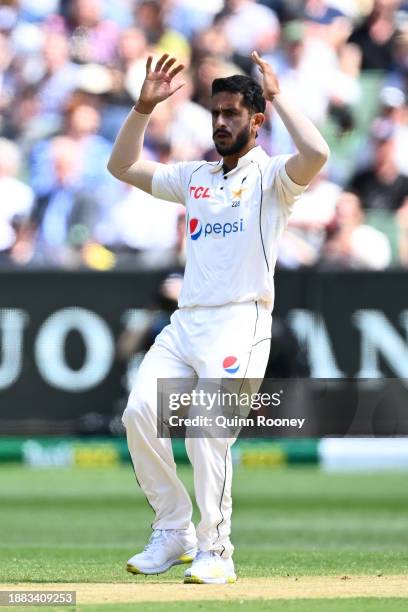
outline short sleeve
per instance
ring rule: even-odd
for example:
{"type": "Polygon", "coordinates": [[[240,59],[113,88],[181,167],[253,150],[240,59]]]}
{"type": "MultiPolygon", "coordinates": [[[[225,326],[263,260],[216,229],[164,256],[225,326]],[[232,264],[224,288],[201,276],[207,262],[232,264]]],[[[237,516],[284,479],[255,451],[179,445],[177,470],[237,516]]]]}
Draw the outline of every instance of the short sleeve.
{"type": "Polygon", "coordinates": [[[173,202],[185,204],[187,188],[191,174],[197,166],[197,162],[182,162],[171,164],[159,164],[154,173],[152,181],[152,195],[157,198],[173,202]]]}
{"type": "Polygon", "coordinates": [[[267,167],[264,178],[265,182],[265,188],[269,188],[273,189],[278,200],[282,204],[288,206],[292,206],[297,199],[301,196],[303,192],[307,189],[308,185],[298,185],[288,176],[286,169],[286,162],[290,159],[291,155],[282,155],[271,158],[270,162],[267,167]]]}

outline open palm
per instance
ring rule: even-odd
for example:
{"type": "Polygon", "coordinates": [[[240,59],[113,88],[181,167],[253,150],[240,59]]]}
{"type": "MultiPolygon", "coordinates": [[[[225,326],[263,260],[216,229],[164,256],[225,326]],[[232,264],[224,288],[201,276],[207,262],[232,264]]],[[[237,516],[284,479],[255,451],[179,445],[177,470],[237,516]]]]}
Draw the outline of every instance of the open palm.
{"type": "Polygon", "coordinates": [[[169,58],[169,54],[164,54],[158,61],[153,71],[152,68],[152,57],[149,56],[146,63],[146,76],[141,91],[139,99],[139,103],[146,107],[152,108],[160,102],[168,98],[184,85],[186,82],[175,82],[174,78],[185,67],[181,64],[172,69],[177,60],[174,58],[169,58]]]}
{"type": "Polygon", "coordinates": [[[277,76],[270,65],[264,60],[260,57],[257,51],[253,51],[251,55],[252,59],[257,65],[262,75],[263,81],[262,85],[263,87],[264,95],[266,99],[272,101],[276,95],[278,95],[280,91],[277,76]]]}

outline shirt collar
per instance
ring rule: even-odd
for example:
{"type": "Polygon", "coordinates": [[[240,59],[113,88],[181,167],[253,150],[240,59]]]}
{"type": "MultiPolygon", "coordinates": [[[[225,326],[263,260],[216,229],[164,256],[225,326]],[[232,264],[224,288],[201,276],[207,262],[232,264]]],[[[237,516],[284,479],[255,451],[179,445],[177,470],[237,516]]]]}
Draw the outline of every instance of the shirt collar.
{"type": "MultiPolygon", "coordinates": [[[[231,170],[228,174],[231,172],[247,165],[254,161],[258,160],[262,156],[263,152],[262,146],[258,145],[249,150],[246,154],[239,158],[238,162],[236,167],[231,170]]],[[[210,171],[215,174],[222,171],[222,160],[210,171]]]]}

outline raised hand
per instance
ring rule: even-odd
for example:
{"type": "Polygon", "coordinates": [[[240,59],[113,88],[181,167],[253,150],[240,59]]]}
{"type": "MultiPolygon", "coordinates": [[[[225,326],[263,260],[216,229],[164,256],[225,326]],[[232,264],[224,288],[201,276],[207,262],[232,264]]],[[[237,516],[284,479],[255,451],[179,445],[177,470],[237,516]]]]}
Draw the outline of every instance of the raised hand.
{"type": "Polygon", "coordinates": [[[148,114],[152,112],[156,104],[167,99],[179,89],[185,85],[185,81],[177,82],[174,81],[174,77],[182,71],[184,67],[181,63],[172,69],[177,60],[174,58],[170,58],[168,54],[164,54],[157,62],[153,71],[152,64],[153,58],[149,56],[146,63],[146,75],[136,107],[139,112],[148,114]]]}
{"type": "Polygon", "coordinates": [[[267,100],[272,101],[276,95],[280,93],[279,83],[276,75],[271,66],[266,61],[262,59],[256,51],[253,51],[251,55],[252,59],[257,65],[263,77],[263,82],[262,84],[264,92],[264,95],[267,100]]]}

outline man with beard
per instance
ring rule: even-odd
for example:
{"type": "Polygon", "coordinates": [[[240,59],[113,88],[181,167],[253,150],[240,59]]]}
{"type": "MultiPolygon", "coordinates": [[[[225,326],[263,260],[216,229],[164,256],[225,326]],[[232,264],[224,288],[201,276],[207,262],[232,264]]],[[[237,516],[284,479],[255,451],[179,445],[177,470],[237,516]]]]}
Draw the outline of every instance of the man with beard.
{"type": "Polygon", "coordinates": [[[279,83],[270,66],[255,52],[251,55],[263,76],[263,89],[249,77],[235,76],[214,80],[212,87],[212,118],[214,143],[222,159],[218,162],[188,162],[161,164],[140,159],[146,126],[156,105],[169,97],[184,84],[174,80],[184,67],[164,54],[152,70],[152,57],[147,58],[145,79],[138,102],[127,118],[115,142],[108,168],[114,176],[159,198],[185,204],[187,215],[187,241],[185,277],[176,312],[171,316],[171,322],[158,336],[141,365],[123,417],[130,452],[138,481],[155,513],[152,536],[144,551],[129,559],[127,569],[132,573],[159,574],[176,564],[194,562],[185,573],[185,582],[221,584],[237,580],[231,554],[234,549],[230,541],[232,464],[231,449],[234,438],[214,435],[186,437],[186,449],[194,470],[195,494],[201,517],[196,531],[191,521],[192,510],[191,500],[177,475],[170,439],[157,436],[157,378],[190,379],[198,384],[209,379],[262,379],[267,365],[271,335],[271,315],[274,297],[273,277],[278,240],[285,228],[294,202],[325,163],[329,154],[327,144],[312,123],[287,101],[279,90],[279,83]],[[266,99],[271,101],[298,148],[297,154],[270,157],[254,142],[265,118],[266,99]]]}

